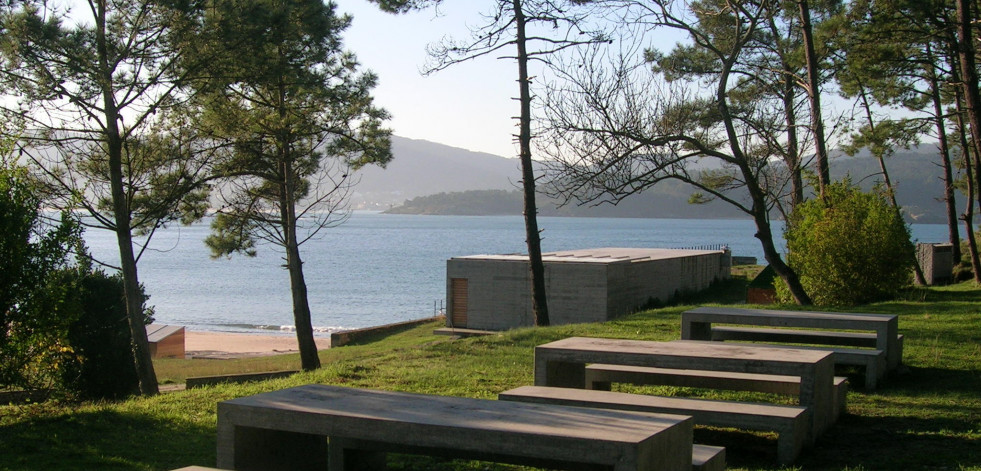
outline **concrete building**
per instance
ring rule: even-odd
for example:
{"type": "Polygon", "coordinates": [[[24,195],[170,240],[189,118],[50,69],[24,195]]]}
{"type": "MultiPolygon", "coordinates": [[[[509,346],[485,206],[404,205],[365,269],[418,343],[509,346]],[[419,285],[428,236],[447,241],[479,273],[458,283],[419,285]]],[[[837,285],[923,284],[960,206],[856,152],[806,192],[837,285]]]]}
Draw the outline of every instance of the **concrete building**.
{"type": "Polygon", "coordinates": [[[175,326],[159,324],[151,324],[146,327],[151,357],[154,358],[179,358],[183,359],[185,356],[185,328],[181,326],[175,326]]]}
{"type": "MultiPolygon", "coordinates": [[[[550,319],[553,325],[604,321],[633,312],[654,300],[668,301],[678,293],[702,290],[718,279],[730,277],[731,255],[728,249],[712,250],[611,248],[599,248],[548,253],[543,254],[546,274],[546,287],[550,319]]],[[[534,324],[530,290],[530,273],[527,255],[477,255],[451,258],[447,262],[447,327],[481,330],[501,330],[534,324]]]]}
{"type": "Polygon", "coordinates": [[[948,243],[919,243],[916,245],[918,262],[924,275],[924,280],[927,285],[935,285],[948,284],[953,282],[953,269],[958,261],[953,260],[953,246],[948,243]]]}

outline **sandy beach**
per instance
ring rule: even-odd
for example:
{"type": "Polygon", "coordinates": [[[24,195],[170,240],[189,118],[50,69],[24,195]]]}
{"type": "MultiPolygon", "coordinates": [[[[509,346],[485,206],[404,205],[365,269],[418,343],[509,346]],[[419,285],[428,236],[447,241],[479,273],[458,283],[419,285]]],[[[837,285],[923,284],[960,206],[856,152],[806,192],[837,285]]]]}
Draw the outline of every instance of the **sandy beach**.
{"type": "MultiPolygon", "coordinates": [[[[199,331],[186,330],[185,335],[185,350],[188,357],[232,357],[273,355],[299,352],[295,335],[269,335],[199,331]]],[[[315,337],[319,349],[325,349],[330,347],[330,339],[326,337],[315,337]]]]}

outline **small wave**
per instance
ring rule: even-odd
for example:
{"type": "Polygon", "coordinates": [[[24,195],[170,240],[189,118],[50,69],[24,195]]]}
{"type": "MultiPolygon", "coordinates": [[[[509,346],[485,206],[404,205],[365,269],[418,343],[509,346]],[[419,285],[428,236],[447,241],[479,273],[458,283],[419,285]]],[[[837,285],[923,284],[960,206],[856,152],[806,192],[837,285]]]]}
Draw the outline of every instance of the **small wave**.
{"type": "MultiPolygon", "coordinates": [[[[263,325],[256,327],[262,330],[271,330],[285,332],[295,332],[296,330],[295,326],[291,325],[281,325],[277,326],[273,325],[263,325]]],[[[345,330],[349,330],[348,328],[337,326],[322,327],[314,326],[312,328],[314,333],[330,333],[345,330]]]]}
{"type": "MultiPolygon", "coordinates": [[[[292,325],[267,325],[255,324],[233,323],[212,325],[217,330],[226,330],[252,332],[266,332],[289,333],[294,333],[297,329],[292,325]]],[[[346,330],[350,328],[339,326],[313,326],[313,332],[317,334],[326,334],[346,330]]]]}

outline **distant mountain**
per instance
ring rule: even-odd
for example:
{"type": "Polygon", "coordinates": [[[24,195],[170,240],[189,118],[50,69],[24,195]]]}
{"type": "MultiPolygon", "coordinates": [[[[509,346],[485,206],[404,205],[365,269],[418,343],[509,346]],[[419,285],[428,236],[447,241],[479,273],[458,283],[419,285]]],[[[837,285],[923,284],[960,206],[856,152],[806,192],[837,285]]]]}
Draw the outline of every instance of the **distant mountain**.
{"type": "MultiPolygon", "coordinates": [[[[935,144],[925,144],[911,150],[901,150],[885,160],[887,170],[896,189],[897,202],[903,209],[908,221],[924,223],[946,223],[945,212],[945,204],[942,199],[943,193],[942,168],[935,144]]],[[[851,177],[851,181],[867,189],[884,181],[878,161],[867,154],[860,154],[854,157],[839,157],[832,160],[830,164],[833,179],[840,179],[847,175],[851,177]]],[[[963,210],[964,194],[957,192],[955,196],[958,212],[963,210]]]]}
{"type": "MultiPolygon", "coordinates": [[[[540,216],[613,217],[689,218],[707,219],[720,218],[736,219],[747,216],[728,204],[716,201],[702,205],[692,205],[687,203],[690,192],[685,185],[675,182],[664,182],[655,189],[627,198],[617,205],[608,204],[592,205],[563,204],[540,194],[537,201],[540,216]]],[[[442,193],[414,198],[385,212],[392,214],[471,215],[520,215],[523,211],[523,199],[521,190],[473,190],[464,192],[442,193]]]]}
{"type": "MultiPolygon", "coordinates": [[[[446,146],[426,141],[394,137],[393,142],[394,159],[387,169],[369,168],[361,171],[362,180],[352,201],[360,209],[380,209],[402,214],[451,214],[458,215],[521,214],[521,196],[517,184],[520,177],[518,160],[446,146]]],[[[629,197],[617,205],[562,205],[543,196],[539,199],[540,214],[550,216],[693,218],[745,218],[745,214],[724,203],[718,201],[702,205],[692,205],[687,202],[693,190],[684,183],[667,181],[646,192],[629,197]]],[[[934,146],[929,144],[907,151],[901,151],[887,159],[886,164],[897,190],[897,198],[909,220],[924,223],[944,223],[944,203],[938,199],[942,196],[941,170],[934,146]]],[[[831,161],[832,176],[837,180],[848,174],[854,182],[867,189],[883,180],[877,161],[869,156],[861,154],[855,157],[839,156],[831,161]]],[[[962,207],[963,195],[958,194],[958,205],[962,207]]]]}
{"type": "Polygon", "coordinates": [[[473,190],[512,190],[520,177],[520,168],[517,159],[510,159],[486,153],[476,152],[421,140],[417,140],[394,136],[392,140],[393,159],[385,169],[374,166],[367,167],[358,172],[361,177],[351,201],[357,209],[388,209],[415,197],[440,193],[473,190]]]}

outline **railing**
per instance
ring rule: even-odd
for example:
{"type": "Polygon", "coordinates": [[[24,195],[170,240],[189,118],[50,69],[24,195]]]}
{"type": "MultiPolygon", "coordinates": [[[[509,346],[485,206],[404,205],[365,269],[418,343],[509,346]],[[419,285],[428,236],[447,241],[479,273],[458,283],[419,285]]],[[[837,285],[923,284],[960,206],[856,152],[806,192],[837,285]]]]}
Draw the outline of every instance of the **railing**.
{"type": "Polygon", "coordinates": [[[726,244],[710,244],[706,245],[692,246],[681,247],[677,247],[676,249],[687,250],[715,250],[728,251],[730,247],[726,244]]]}

